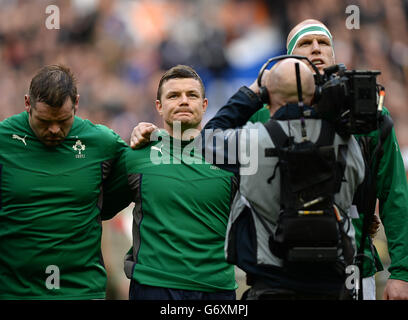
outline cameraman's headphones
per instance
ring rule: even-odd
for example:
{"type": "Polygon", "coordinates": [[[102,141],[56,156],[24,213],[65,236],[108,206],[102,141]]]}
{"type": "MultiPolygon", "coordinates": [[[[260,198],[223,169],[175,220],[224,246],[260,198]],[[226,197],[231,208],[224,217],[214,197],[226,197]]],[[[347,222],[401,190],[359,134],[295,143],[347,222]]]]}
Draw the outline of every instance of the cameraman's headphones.
{"type": "Polygon", "coordinates": [[[312,67],[315,72],[314,79],[315,77],[315,86],[316,84],[315,93],[313,99],[314,103],[318,101],[321,95],[322,88],[321,86],[323,83],[323,78],[318,69],[307,57],[298,55],[281,55],[276,57],[268,59],[266,63],[261,68],[258,75],[257,82],[259,89],[259,96],[261,100],[265,105],[270,103],[268,91],[266,87],[261,85],[262,76],[265,70],[272,62],[281,60],[289,58],[293,58],[301,60],[306,60],[312,67]]]}

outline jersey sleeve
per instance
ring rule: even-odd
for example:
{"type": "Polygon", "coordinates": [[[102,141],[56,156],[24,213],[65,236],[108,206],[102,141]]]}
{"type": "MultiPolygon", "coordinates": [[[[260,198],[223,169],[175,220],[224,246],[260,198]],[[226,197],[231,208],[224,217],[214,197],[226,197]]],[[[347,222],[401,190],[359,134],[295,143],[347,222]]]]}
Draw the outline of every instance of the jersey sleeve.
{"type": "MultiPolygon", "coordinates": [[[[403,161],[394,128],[384,143],[384,152],[379,164],[379,169],[377,175],[377,197],[379,200],[379,212],[385,231],[388,243],[388,249],[391,260],[391,264],[388,270],[391,274],[390,278],[408,281],[408,188],[406,175],[403,161]]],[[[384,112],[388,115],[388,110],[384,112]]]]}
{"type": "Polygon", "coordinates": [[[131,203],[131,193],[128,184],[126,162],[126,155],[130,148],[117,134],[111,131],[112,147],[111,167],[108,175],[104,181],[102,189],[103,196],[101,212],[101,216],[102,220],[109,220],[131,203]]]}

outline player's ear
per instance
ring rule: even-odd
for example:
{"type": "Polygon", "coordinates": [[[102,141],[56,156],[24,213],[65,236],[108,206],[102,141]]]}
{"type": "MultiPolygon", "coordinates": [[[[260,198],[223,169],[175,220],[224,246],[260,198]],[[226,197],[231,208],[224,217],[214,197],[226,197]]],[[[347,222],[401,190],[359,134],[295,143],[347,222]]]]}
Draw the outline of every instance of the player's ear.
{"type": "Polygon", "coordinates": [[[160,100],[156,100],[156,109],[160,115],[161,116],[162,116],[162,112],[163,112],[162,108],[162,104],[161,104],[160,100]]]}
{"type": "Polygon", "coordinates": [[[77,112],[79,104],[79,100],[80,96],[81,95],[77,94],[74,105],[74,114],[77,112]]]}
{"type": "Polygon", "coordinates": [[[204,98],[203,103],[203,114],[206,110],[208,105],[208,99],[206,98],[204,98]]]}
{"type": "Polygon", "coordinates": [[[28,95],[27,94],[24,96],[25,104],[25,109],[29,114],[31,109],[30,99],[28,95]]]}

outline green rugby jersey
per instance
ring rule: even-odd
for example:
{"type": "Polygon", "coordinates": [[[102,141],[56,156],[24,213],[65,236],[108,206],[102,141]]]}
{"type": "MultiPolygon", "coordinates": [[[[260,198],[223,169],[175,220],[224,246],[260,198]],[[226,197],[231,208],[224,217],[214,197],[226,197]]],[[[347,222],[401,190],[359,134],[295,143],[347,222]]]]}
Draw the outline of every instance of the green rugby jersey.
{"type": "Polygon", "coordinates": [[[27,111],[0,122],[0,299],[99,299],[105,297],[106,281],[106,274],[101,255],[101,228],[100,209],[102,202],[102,183],[111,169],[112,161],[125,150],[126,144],[111,130],[101,125],[94,125],[90,121],[75,117],[73,125],[65,141],[55,148],[46,147],[38,140],[29,125],[27,111]]]}
{"type": "MultiPolygon", "coordinates": [[[[122,168],[126,168],[121,184],[117,180],[114,184],[118,189],[113,198],[131,199],[135,204],[133,215],[133,247],[125,264],[125,271],[128,277],[146,285],[169,288],[210,292],[236,289],[234,266],[227,263],[224,254],[225,235],[231,203],[238,184],[233,174],[203,161],[201,157],[193,154],[191,141],[180,141],[165,135],[162,141],[155,142],[142,149],[136,150],[128,150],[121,159],[122,168]]],[[[114,213],[104,206],[104,218],[109,218],[114,213]]]]}

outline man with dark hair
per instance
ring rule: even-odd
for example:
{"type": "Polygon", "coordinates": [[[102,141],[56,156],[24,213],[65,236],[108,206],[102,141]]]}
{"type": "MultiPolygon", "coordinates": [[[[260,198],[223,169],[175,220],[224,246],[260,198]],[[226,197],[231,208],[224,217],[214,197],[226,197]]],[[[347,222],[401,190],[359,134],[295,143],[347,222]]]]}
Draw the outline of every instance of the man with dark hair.
{"type": "Polygon", "coordinates": [[[76,104],[77,96],[76,78],[70,70],[70,69],[62,65],[51,65],[44,68],[33,77],[30,85],[28,98],[33,106],[35,106],[37,101],[45,103],[50,106],[55,107],[62,106],[67,98],[69,98],[74,106],[75,102],[76,104]]]}
{"type": "MultiPolygon", "coordinates": [[[[172,68],[165,73],[160,81],[156,103],[156,108],[163,119],[164,130],[153,132],[157,127],[146,122],[138,136],[149,143],[146,147],[126,152],[120,159],[118,167],[122,171],[116,171],[109,183],[115,187],[116,191],[105,195],[108,205],[113,198],[116,204],[121,203],[124,209],[132,200],[135,204],[133,212],[133,245],[125,262],[125,270],[127,277],[131,279],[130,292],[130,299],[139,300],[182,300],[235,299],[235,282],[234,267],[225,261],[223,249],[226,229],[231,202],[236,190],[236,180],[233,174],[220,169],[204,161],[200,153],[195,153],[194,145],[200,133],[202,118],[208,103],[202,81],[191,67],[179,65],[172,68]]],[[[119,211],[103,206],[102,219],[108,219],[119,211]]]]}
{"type": "Polygon", "coordinates": [[[25,104],[26,110],[29,114],[28,120],[31,128],[39,140],[47,146],[55,146],[59,144],[64,140],[72,126],[74,120],[74,116],[78,108],[79,95],[77,93],[76,80],[70,70],[64,66],[52,65],[44,68],[33,78],[30,85],[29,94],[25,96],[25,104]],[[56,125],[50,125],[50,121],[54,121],[56,125]]]}
{"type": "Polygon", "coordinates": [[[78,108],[79,97],[77,93],[76,82],[70,70],[63,66],[53,65],[42,68],[32,79],[29,92],[25,97],[25,111],[0,122],[0,226],[0,299],[105,299],[106,275],[101,252],[101,228],[100,210],[103,201],[102,194],[104,183],[116,160],[128,146],[113,131],[102,125],[95,125],[74,115],[78,108]]]}
{"type": "MultiPolygon", "coordinates": [[[[161,107],[162,95],[163,86],[166,81],[173,79],[179,79],[188,78],[192,79],[197,80],[199,84],[202,97],[205,97],[205,87],[200,77],[195,70],[190,67],[183,65],[178,65],[166,71],[160,79],[157,91],[156,104],[156,108],[161,107]]],[[[145,145],[150,142],[150,134],[155,130],[159,128],[152,123],[144,122],[140,122],[135,128],[132,133],[130,144],[133,149],[137,145],[138,148],[145,145]]],[[[191,120],[186,122],[180,121],[181,126],[186,129],[190,128],[197,128],[197,123],[192,123],[191,125],[191,120]]],[[[162,118],[165,122],[170,133],[172,132],[173,120],[165,116],[162,118]]],[[[159,113],[163,116],[160,112],[163,112],[158,109],[159,113]]],[[[201,123],[202,116],[199,121],[201,123]]],[[[205,102],[206,104],[209,102],[205,102]]]]}
{"type": "Polygon", "coordinates": [[[205,88],[201,78],[200,77],[195,70],[190,67],[181,65],[178,65],[168,70],[160,79],[157,91],[157,95],[156,99],[160,101],[161,101],[162,92],[164,83],[169,80],[172,79],[190,78],[198,81],[200,85],[200,90],[203,97],[205,97],[205,88]]]}

